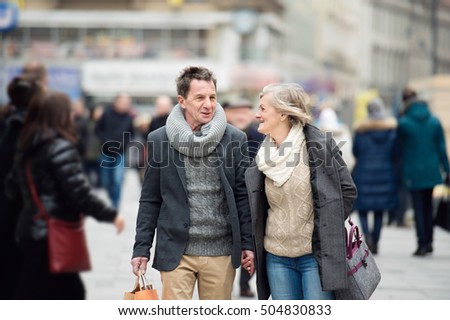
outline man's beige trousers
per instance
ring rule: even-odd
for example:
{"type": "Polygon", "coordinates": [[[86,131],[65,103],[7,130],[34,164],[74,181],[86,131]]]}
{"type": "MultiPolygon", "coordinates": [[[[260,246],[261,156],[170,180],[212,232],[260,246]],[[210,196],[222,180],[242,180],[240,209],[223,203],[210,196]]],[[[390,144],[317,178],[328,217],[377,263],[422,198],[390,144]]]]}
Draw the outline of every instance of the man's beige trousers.
{"type": "Polygon", "coordinates": [[[231,300],[231,296],[235,277],[236,271],[231,262],[231,256],[192,256],[184,255],[179,264],[173,271],[161,271],[162,291],[162,300],[191,300],[196,282],[198,283],[198,292],[200,300],[231,300]]]}

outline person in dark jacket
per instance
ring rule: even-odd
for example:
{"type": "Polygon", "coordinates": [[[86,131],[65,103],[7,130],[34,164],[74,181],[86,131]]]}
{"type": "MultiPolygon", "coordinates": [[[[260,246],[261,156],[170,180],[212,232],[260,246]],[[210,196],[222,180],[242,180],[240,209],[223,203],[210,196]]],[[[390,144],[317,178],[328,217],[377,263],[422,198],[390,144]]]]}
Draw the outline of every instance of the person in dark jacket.
{"type": "Polygon", "coordinates": [[[21,201],[13,201],[6,196],[5,186],[4,182],[12,168],[18,139],[23,126],[25,114],[29,104],[33,97],[40,93],[43,90],[34,77],[24,76],[18,76],[10,82],[7,89],[10,102],[2,111],[4,112],[2,115],[6,125],[4,130],[0,135],[0,201],[1,205],[0,226],[0,250],[3,261],[14,261],[14,264],[6,263],[0,263],[0,279],[2,279],[2,290],[0,290],[0,300],[7,300],[12,299],[18,276],[19,267],[21,264],[21,256],[19,248],[14,239],[14,232],[22,205],[21,201]]]}
{"type": "Polygon", "coordinates": [[[7,193],[11,199],[20,199],[23,204],[16,230],[16,239],[21,249],[23,260],[14,299],[52,299],[77,300],[85,298],[84,286],[78,273],[51,274],[49,270],[47,239],[47,224],[44,220],[37,218],[39,211],[32,197],[26,174],[26,165],[30,165],[32,177],[39,197],[48,214],[58,219],[72,221],[80,220],[80,212],[93,217],[99,221],[113,222],[118,232],[121,232],[124,226],[124,220],[114,208],[109,207],[91,192],[91,188],[83,171],[81,161],[76,146],[76,133],[71,115],[70,99],[64,94],[50,91],[46,91],[33,99],[28,110],[19,139],[19,143],[13,169],[7,180],[7,193]]]}
{"type": "Polygon", "coordinates": [[[96,124],[96,132],[102,145],[102,152],[100,168],[101,180],[102,185],[107,191],[112,204],[115,208],[119,208],[122,186],[124,177],[125,159],[128,143],[131,141],[134,131],[132,111],[132,101],[130,96],[126,93],[119,93],[115,99],[112,107],[105,109],[101,117],[96,124]]]}
{"type": "MultiPolygon", "coordinates": [[[[242,98],[234,101],[228,102],[223,104],[228,123],[245,132],[247,136],[247,146],[250,162],[253,161],[259,148],[260,144],[264,139],[264,135],[257,131],[254,121],[255,120],[252,102],[242,98]]],[[[245,269],[241,268],[239,286],[240,284],[240,296],[248,298],[254,297],[254,294],[251,290],[249,282],[252,276],[245,269]]]]}
{"type": "Polygon", "coordinates": [[[154,131],[165,125],[168,117],[173,108],[173,104],[172,100],[169,96],[165,95],[160,95],[162,96],[158,96],[155,103],[156,113],[154,117],[151,120],[149,128],[149,133],[154,131]]]}
{"type": "Polygon", "coordinates": [[[72,101],[72,113],[74,118],[74,122],[78,138],[77,146],[81,159],[84,161],[86,155],[88,135],[88,131],[89,119],[85,111],[85,107],[83,101],[79,100],[72,101]]]}
{"type": "MultiPolygon", "coordinates": [[[[273,300],[284,299],[298,300],[305,299],[335,299],[334,290],[347,288],[347,267],[345,253],[345,220],[350,215],[356,194],[356,189],[349,171],[335,142],[330,135],[309,124],[311,120],[308,110],[308,96],[298,84],[286,84],[272,84],[264,87],[260,95],[260,106],[255,118],[259,121],[258,131],[266,136],[258,152],[254,162],[245,173],[250,204],[255,252],[258,299],[268,299],[271,295],[273,300]]],[[[244,268],[252,264],[243,263],[244,268]]]]}
{"type": "Polygon", "coordinates": [[[358,190],[358,196],[355,201],[353,209],[358,211],[362,230],[368,245],[373,254],[377,254],[378,248],[383,222],[383,215],[385,211],[396,209],[397,203],[397,191],[395,166],[398,156],[396,133],[397,123],[394,117],[386,117],[385,107],[381,99],[376,98],[368,104],[368,118],[355,126],[355,135],[353,143],[353,151],[356,161],[356,165],[352,173],[354,181],[358,190]],[[373,226],[369,228],[368,215],[369,211],[373,211],[374,217],[373,226]]]}
{"type": "Polygon", "coordinates": [[[405,112],[399,121],[398,134],[402,146],[403,162],[403,183],[410,192],[414,211],[415,225],[418,243],[417,249],[414,253],[415,256],[423,256],[433,251],[433,190],[436,185],[442,184],[444,177],[447,179],[450,171],[443,128],[438,118],[433,115],[429,110],[427,102],[418,98],[416,92],[408,88],[403,93],[405,104],[405,112]]]}

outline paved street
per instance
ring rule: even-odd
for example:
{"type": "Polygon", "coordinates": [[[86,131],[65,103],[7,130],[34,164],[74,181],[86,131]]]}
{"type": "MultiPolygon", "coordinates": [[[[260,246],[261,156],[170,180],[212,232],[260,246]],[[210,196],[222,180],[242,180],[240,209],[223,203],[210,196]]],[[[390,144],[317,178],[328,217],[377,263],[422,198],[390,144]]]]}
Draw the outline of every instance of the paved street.
{"type": "MultiPolygon", "coordinates": [[[[446,232],[439,228],[435,229],[434,253],[423,258],[413,257],[412,253],[417,248],[414,228],[398,228],[385,226],[382,231],[379,253],[375,258],[382,274],[381,282],[372,299],[421,300],[431,300],[450,299],[450,233],[446,232]]],[[[93,267],[92,271],[82,274],[87,292],[87,298],[91,300],[122,300],[124,292],[132,289],[135,279],[131,271],[130,260],[134,238],[134,229],[140,191],[140,183],[136,171],[130,169],[126,172],[121,213],[125,216],[127,223],[126,230],[120,235],[116,234],[112,225],[97,222],[92,219],[87,220],[87,231],[93,267]]],[[[159,274],[156,270],[148,268],[147,278],[160,293],[161,287],[159,274]]],[[[236,279],[233,299],[239,299],[238,270],[236,279]]],[[[104,191],[99,191],[101,197],[106,198],[104,191]]],[[[255,288],[255,278],[250,284],[255,288]]],[[[411,220],[410,212],[407,219],[411,220]]]]}

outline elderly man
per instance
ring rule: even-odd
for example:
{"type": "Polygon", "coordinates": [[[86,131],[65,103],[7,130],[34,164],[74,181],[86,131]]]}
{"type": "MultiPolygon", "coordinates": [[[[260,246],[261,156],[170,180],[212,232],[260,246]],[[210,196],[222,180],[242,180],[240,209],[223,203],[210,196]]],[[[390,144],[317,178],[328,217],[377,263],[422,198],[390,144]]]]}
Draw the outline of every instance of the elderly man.
{"type": "Polygon", "coordinates": [[[186,67],[177,78],[177,103],[167,120],[166,126],[150,133],[148,137],[149,159],[141,194],[137,220],[135,243],[131,263],[135,274],[146,271],[154,236],[157,229],[155,255],[152,267],[160,271],[162,284],[162,299],[192,299],[196,282],[200,299],[226,300],[231,298],[236,269],[242,262],[251,274],[254,270],[250,212],[244,174],[249,164],[247,152],[245,134],[227,123],[224,111],[217,102],[216,79],[211,71],[202,67],[186,67]]]}

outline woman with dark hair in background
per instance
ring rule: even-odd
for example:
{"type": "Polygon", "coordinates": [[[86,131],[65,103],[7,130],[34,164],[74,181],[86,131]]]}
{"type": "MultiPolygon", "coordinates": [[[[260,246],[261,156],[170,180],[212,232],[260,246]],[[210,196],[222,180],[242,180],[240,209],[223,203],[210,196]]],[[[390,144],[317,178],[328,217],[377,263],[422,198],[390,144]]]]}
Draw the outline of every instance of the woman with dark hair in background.
{"type": "Polygon", "coordinates": [[[76,146],[77,139],[71,111],[70,100],[67,95],[61,93],[46,91],[33,99],[26,116],[23,129],[21,133],[13,170],[7,181],[7,193],[13,199],[20,199],[23,203],[16,230],[16,237],[23,256],[23,260],[15,293],[14,299],[56,299],[79,300],[85,298],[84,286],[78,273],[51,274],[49,270],[47,239],[47,222],[38,218],[39,212],[33,199],[26,175],[26,165],[30,165],[32,178],[36,187],[38,195],[45,209],[49,215],[61,220],[74,221],[80,219],[79,212],[92,216],[98,221],[113,222],[118,232],[124,229],[124,221],[115,208],[109,207],[91,192],[91,187],[83,171],[82,164],[76,146]]]}
{"type": "Polygon", "coordinates": [[[17,143],[20,133],[22,129],[26,111],[32,98],[42,91],[42,87],[38,83],[34,77],[26,76],[18,76],[9,83],[7,90],[9,98],[9,104],[1,109],[1,113],[2,129],[0,133],[0,201],[2,207],[0,219],[0,241],[2,256],[5,260],[14,261],[14,264],[4,263],[0,264],[0,278],[2,282],[2,290],[0,290],[0,300],[7,300],[12,298],[18,275],[18,267],[21,261],[21,256],[17,246],[14,240],[14,232],[21,206],[21,201],[15,202],[8,199],[6,195],[4,182],[13,165],[14,156],[17,143]]]}

